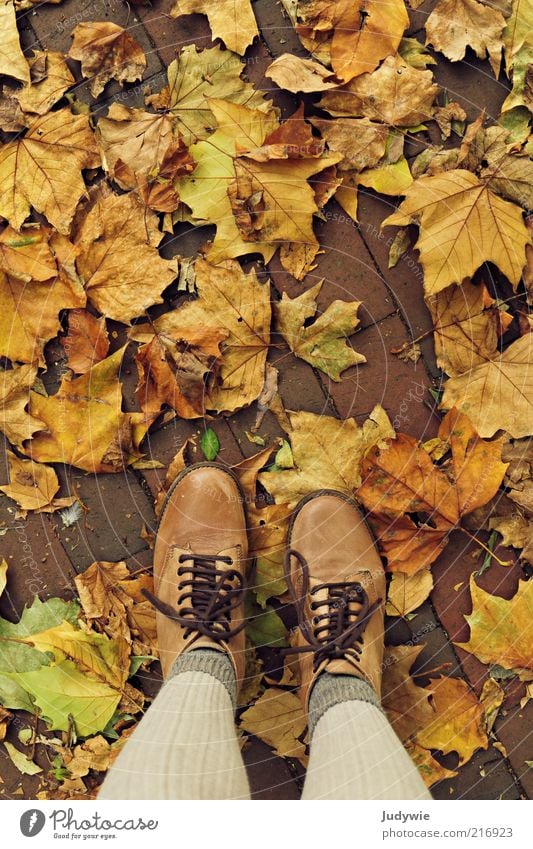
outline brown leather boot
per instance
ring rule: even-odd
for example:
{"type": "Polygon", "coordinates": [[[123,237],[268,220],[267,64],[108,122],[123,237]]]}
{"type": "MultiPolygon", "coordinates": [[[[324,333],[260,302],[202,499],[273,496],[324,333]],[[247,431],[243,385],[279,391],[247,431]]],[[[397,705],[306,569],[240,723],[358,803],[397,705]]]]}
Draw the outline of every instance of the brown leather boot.
{"type": "Polygon", "coordinates": [[[191,649],[204,648],[227,652],[234,666],[238,687],[244,675],[244,591],[248,549],[244,500],[238,482],[231,472],[219,465],[205,462],[194,465],[181,472],[169,490],[160,516],[154,552],[154,594],[145,593],[156,608],[159,649],[164,678],[168,676],[171,666],[178,656],[191,649]]]}
{"type": "Polygon", "coordinates": [[[334,674],[357,676],[369,682],[380,699],[384,640],[384,601],[386,593],[385,573],[372,536],[356,504],[339,492],[323,490],[307,496],[297,506],[290,523],[286,561],[286,575],[291,596],[296,608],[299,624],[295,646],[287,651],[300,652],[301,695],[307,711],[311,689],[322,671],[334,674]]]}

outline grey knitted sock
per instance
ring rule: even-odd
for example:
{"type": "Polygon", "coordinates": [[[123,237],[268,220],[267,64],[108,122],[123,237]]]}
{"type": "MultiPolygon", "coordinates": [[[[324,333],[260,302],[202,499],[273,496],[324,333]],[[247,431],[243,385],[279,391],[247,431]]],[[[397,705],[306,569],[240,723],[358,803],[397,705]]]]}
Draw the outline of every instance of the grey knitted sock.
{"type": "Polygon", "coordinates": [[[203,649],[195,649],[185,652],[175,660],[169,674],[169,678],[184,672],[194,671],[206,673],[214,677],[222,683],[230,695],[234,710],[236,709],[237,695],[237,685],[233,666],[227,654],[218,650],[203,649]]]}
{"type": "Polygon", "coordinates": [[[323,672],[318,678],[312,690],[309,703],[309,738],[311,739],[318,721],[326,712],[330,708],[342,702],[357,700],[367,702],[374,705],[382,712],[381,704],[376,693],[371,685],[361,678],[348,675],[335,675],[323,672]]]}

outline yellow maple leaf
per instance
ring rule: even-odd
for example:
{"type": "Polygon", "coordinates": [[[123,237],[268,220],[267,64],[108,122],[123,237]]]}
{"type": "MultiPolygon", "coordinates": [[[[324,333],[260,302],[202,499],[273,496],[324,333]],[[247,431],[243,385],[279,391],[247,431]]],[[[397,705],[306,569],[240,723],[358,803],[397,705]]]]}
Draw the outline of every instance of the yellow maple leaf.
{"type": "Polygon", "coordinates": [[[294,693],[272,687],[267,689],[259,699],[241,715],[240,726],[243,730],[257,737],[271,747],[281,757],[292,757],[306,763],[305,746],[299,739],[302,735],[307,725],[307,720],[300,699],[294,693]]]}
{"type": "Polygon", "coordinates": [[[422,176],[408,189],[405,199],[397,210],[383,222],[383,226],[418,223],[420,230],[417,246],[424,271],[424,286],[427,294],[437,293],[452,283],[460,284],[465,278],[470,277],[486,261],[493,261],[515,286],[519,282],[525,262],[525,247],[530,241],[520,208],[497,196],[471,172],[459,169],[433,176],[422,176]]]}
{"type": "Polygon", "coordinates": [[[23,365],[9,370],[0,371],[0,429],[13,445],[20,448],[26,439],[30,439],[34,431],[41,429],[45,426],[39,419],[30,416],[26,410],[30,396],[30,390],[34,383],[37,375],[37,368],[31,365],[23,365]]]}

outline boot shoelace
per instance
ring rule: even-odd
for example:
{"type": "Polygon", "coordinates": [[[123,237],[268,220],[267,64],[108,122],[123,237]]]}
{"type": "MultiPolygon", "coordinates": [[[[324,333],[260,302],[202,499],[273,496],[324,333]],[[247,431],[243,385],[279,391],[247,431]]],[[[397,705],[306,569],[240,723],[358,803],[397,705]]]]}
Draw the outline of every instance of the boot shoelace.
{"type": "Polygon", "coordinates": [[[348,582],[323,583],[309,590],[309,567],[305,558],[295,550],[287,550],[285,561],[285,575],[292,601],[296,610],[299,627],[308,645],[289,647],[283,650],[286,653],[314,652],[313,668],[315,672],[324,660],[340,659],[348,656],[358,661],[363,648],[364,632],[372,615],[382,602],[381,598],[369,605],[368,594],[359,582],[348,582]],[[291,557],[295,557],[299,562],[303,577],[301,593],[298,597],[290,576],[291,557]],[[308,593],[312,597],[325,590],[328,596],[323,599],[315,599],[310,602],[311,612],[319,611],[324,608],[323,612],[316,612],[311,624],[305,614],[305,601],[308,593]],[[360,606],[356,612],[349,606],[356,601],[360,606]]]}
{"type": "Polygon", "coordinates": [[[180,555],[179,563],[192,562],[191,566],[180,566],[176,572],[179,577],[189,573],[191,577],[178,583],[178,591],[182,593],[177,600],[178,607],[189,601],[190,606],[181,607],[179,611],[146,590],[142,590],[144,594],[157,610],[169,618],[179,623],[185,630],[185,636],[197,632],[217,642],[226,641],[240,632],[245,625],[244,621],[231,629],[231,613],[241,602],[244,590],[244,581],[240,572],[233,568],[225,569],[216,568],[218,563],[231,566],[233,562],[231,557],[220,555],[204,555],[188,553],[180,555]]]}

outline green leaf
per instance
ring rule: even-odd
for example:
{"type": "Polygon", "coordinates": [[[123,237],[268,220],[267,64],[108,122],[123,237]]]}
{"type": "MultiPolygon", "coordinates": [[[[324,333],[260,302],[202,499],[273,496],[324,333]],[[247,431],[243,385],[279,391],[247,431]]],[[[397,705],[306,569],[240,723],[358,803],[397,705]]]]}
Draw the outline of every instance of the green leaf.
{"type": "Polygon", "coordinates": [[[153,661],[157,659],[155,656],[145,655],[147,656],[140,655],[136,656],[132,656],[130,659],[130,667],[128,677],[133,677],[137,672],[141,666],[144,661],[153,661]]]}
{"type": "Polygon", "coordinates": [[[103,730],[112,716],[121,698],[121,693],[105,684],[94,680],[79,671],[71,661],[66,660],[57,665],[23,673],[11,673],[9,677],[31,694],[36,704],[52,729],[67,731],[69,727],[69,715],[73,718],[78,736],[90,736],[103,730]]]}
{"type": "Polygon", "coordinates": [[[42,666],[48,666],[52,657],[50,655],[18,642],[10,641],[10,638],[4,637],[0,637],[0,673],[18,672],[22,672],[39,669],[42,666]]]}
{"type": "Polygon", "coordinates": [[[215,432],[212,428],[207,428],[204,433],[201,439],[200,444],[201,449],[205,457],[209,462],[216,458],[220,448],[220,444],[217,436],[215,432]]]}
{"type": "Polygon", "coordinates": [[[294,459],[291,446],[287,440],[283,440],[282,445],[275,455],[275,464],[278,469],[294,469],[294,459]]]}
{"type": "Polygon", "coordinates": [[[34,714],[35,708],[30,696],[23,687],[6,675],[0,673],[0,704],[9,709],[24,710],[34,714]]]}
{"type": "Polygon", "coordinates": [[[261,608],[266,609],[267,605],[266,603],[269,598],[280,596],[287,590],[287,586],[284,575],[283,563],[274,558],[258,557],[256,561],[255,584],[254,591],[257,603],[261,608]]]}
{"type": "Polygon", "coordinates": [[[23,638],[39,632],[58,626],[65,620],[76,626],[80,608],[76,601],[66,602],[59,598],[52,598],[43,603],[37,596],[31,607],[25,607],[18,623],[13,623],[0,617],[0,636],[23,638]]]}
{"type": "Polygon", "coordinates": [[[7,741],[3,744],[11,760],[20,773],[27,775],[34,775],[42,772],[42,768],[35,763],[12,744],[7,741]]]}
{"type": "Polygon", "coordinates": [[[249,620],[246,629],[246,633],[249,638],[256,646],[279,647],[286,646],[286,629],[281,619],[278,615],[271,607],[267,606],[263,609],[257,604],[250,600],[247,600],[246,607],[246,616],[249,620]]]}

